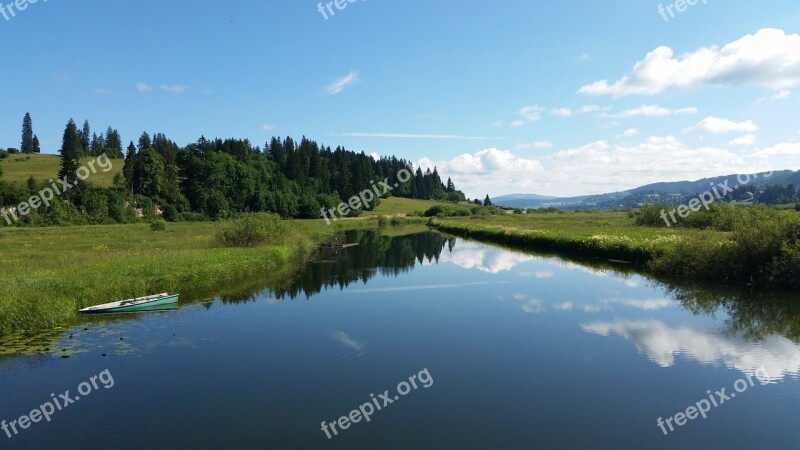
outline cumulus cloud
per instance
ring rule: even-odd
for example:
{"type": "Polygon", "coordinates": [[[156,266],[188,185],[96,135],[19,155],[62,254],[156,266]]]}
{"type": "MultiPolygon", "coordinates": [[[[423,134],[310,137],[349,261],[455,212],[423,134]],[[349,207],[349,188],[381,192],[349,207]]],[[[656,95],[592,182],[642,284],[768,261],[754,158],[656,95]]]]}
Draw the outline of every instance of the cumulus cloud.
{"type": "Polygon", "coordinates": [[[518,265],[524,263],[534,260],[534,257],[486,247],[471,242],[463,241],[450,252],[445,252],[440,255],[439,263],[453,264],[464,269],[476,270],[487,273],[495,274],[511,270],[518,265]]]}
{"type": "Polygon", "coordinates": [[[720,134],[737,132],[744,133],[753,133],[759,129],[757,125],[752,121],[750,120],[743,122],[737,122],[727,119],[711,116],[705,118],[694,127],[689,130],[705,132],[715,134],[720,134]]]}
{"type": "Polygon", "coordinates": [[[776,90],[800,87],[800,36],[786,33],[781,29],[767,28],[741,38],[722,47],[714,46],[702,48],[676,58],[674,50],[666,46],[658,47],[646,55],[644,59],[636,63],[631,73],[614,82],[603,80],[580,87],[579,93],[593,95],[610,95],[617,97],[632,95],[653,95],[675,88],[687,88],[703,86],[723,86],[754,85],[776,90]]]}
{"type": "Polygon", "coordinates": [[[598,322],[581,325],[584,331],[607,337],[613,333],[633,341],[639,351],[645,353],[650,360],[662,367],[670,367],[674,365],[676,355],[682,354],[702,364],[713,365],[720,363],[746,374],[754,374],[759,368],[764,367],[769,375],[770,380],[780,380],[787,376],[797,377],[800,372],[800,346],[783,336],[773,335],[760,342],[751,342],[738,337],[726,337],[719,330],[698,328],[689,326],[671,326],[659,321],[632,321],[617,319],[612,322],[598,322]]]}
{"type": "MultiPolygon", "coordinates": [[[[582,146],[535,157],[519,156],[507,150],[491,148],[460,155],[448,160],[435,161],[429,158],[422,158],[419,163],[423,170],[436,166],[442,175],[451,177],[468,196],[475,198],[512,192],[524,192],[560,196],[596,194],[628,189],[655,182],[687,180],[737,173],[753,173],[752,156],[739,154],[729,149],[710,146],[690,146],[673,136],[651,136],[637,143],[597,141],[582,146]]],[[[760,156],[800,154],[800,144],[785,144],[761,150],[760,156]]],[[[773,165],[790,166],[786,162],[774,161],[773,165]]]]}
{"type": "Polygon", "coordinates": [[[359,76],[357,71],[350,71],[349,74],[335,81],[327,86],[326,90],[329,95],[335,95],[339,93],[348,87],[359,81],[359,76]]]}
{"type": "Polygon", "coordinates": [[[788,156],[796,157],[794,156],[800,156],[800,143],[783,143],[762,149],[756,152],[754,156],[763,157],[788,156]]]}
{"type": "Polygon", "coordinates": [[[757,141],[757,137],[751,133],[747,135],[741,136],[734,139],[729,142],[729,145],[734,146],[749,146],[754,145],[757,141]]]}

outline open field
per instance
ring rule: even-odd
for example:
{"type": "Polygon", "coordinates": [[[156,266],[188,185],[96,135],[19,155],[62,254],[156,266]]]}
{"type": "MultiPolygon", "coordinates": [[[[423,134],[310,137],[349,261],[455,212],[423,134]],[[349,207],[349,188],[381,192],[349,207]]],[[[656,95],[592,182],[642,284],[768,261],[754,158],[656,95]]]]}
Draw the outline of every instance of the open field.
{"type": "Polygon", "coordinates": [[[623,261],[638,264],[643,271],[664,277],[766,288],[799,288],[800,283],[800,214],[794,211],[760,208],[736,209],[729,230],[681,228],[658,228],[634,225],[634,219],[624,212],[532,213],[524,215],[505,215],[432,219],[431,225],[442,231],[519,248],[581,257],[623,261]]]}
{"type": "MultiPolygon", "coordinates": [[[[433,220],[434,225],[441,230],[492,241],[505,243],[541,251],[562,252],[609,259],[616,259],[645,264],[656,254],[660,254],[674,243],[684,237],[694,236],[703,231],[683,228],[653,228],[634,225],[633,220],[624,212],[565,212],[563,213],[531,213],[523,215],[488,216],[472,218],[442,218],[433,220]]],[[[717,237],[722,238],[722,232],[717,237]]]]}
{"type": "MultiPolygon", "coordinates": [[[[434,206],[439,205],[452,205],[452,203],[430,200],[420,200],[396,197],[391,197],[387,199],[381,199],[380,205],[373,211],[364,212],[363,216],[375,216],[400,215],[412,215],[417,212],[422,213],[434,206]]],[[[464,205],[468,205],[466,202],[464,205]]]]}
{"type": "MultiPolygon", "coordinates": [[[[300,266],[311,253],[317,241],[343,227],[327,227],[322,220],[295,222],[290,236],[285,237],[282,244],[251,248],[220,248],[213,240],[219,224],[213,222],[168,224],[165,231],[152,232],[147,224],[90,226],[51,228],[0,228],[0,263],[4,269],[0,274],[0,334],[51,327],[73,317],[78,309],[114,300],[129,298],[148,293],[171,291],[179,292],[189,299],[207,294],[222,285],[253,277],[279,276],[300,266]]],[[[376,221],[362,220],[346,224],[347,229],[376,227],[376,221]]]]}
{"type": "MultiPolygon", "coordinates": [[[[28,155],[16,154],[0,160],[0,166],[3,170],[3,180],[10,183],[25,184],[31,175],[40,183],[56,177],[60,167],[60,155],[28,155]]],[[[115,158],[112,162],[112,169],[105,173],[99,170],[87,179],[88,183],[101,187],[110,187],[115,175],[123,170],[123,160],[115,158]]],[[[93,158],[83,158],[80,163],[84,164],[93,158]]]]}

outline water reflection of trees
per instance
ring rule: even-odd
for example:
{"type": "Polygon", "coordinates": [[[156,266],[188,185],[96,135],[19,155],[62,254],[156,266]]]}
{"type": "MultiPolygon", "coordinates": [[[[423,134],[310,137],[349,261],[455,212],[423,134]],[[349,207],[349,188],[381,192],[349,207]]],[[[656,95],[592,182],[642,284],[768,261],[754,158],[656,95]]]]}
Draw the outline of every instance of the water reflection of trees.
{"type": "Polygon", "coordinates": [[[396,277],[412,270],[417,263],[437,263],[445,246],[452,249],[456,240],[434,232],[421,233],[395,237],[384,236],[371,231],[355,231],[347,234],[348,243],[358,243],[358,246],[338,251],[325,251],[318,260],[310,264],[298,273],[290,282],[270,289],[273,298],[282,299],[289,298],[294,299],[302,295],[309,297],[319,293],[324,289],[337,287],[343,289],[353,283],[360,282],[366,283],[370,279],[378,275],[396,277]]]}
{"type": "Polygon", "coordinates": [[[656,283],[662,286],[687,309],[697,315],[712,315],[719,311],[724,311],[728,316],[725,325],[725,331],[730,334],[738,334],[749,340],[759,341],[774,333],[796,342],[800,342],[800,294],[788,292],[769,292],[757,291],[741,288],[727,288],[703,285],[679,284],[661,281],[656,283]]]}

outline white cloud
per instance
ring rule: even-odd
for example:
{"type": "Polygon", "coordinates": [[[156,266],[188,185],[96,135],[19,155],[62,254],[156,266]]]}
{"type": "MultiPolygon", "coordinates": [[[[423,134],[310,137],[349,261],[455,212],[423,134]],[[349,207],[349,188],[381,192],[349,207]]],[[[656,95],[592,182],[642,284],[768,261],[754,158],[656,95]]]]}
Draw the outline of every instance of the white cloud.
{"type": "Polygon", "coordinates": [[[265,124],[260,127],[262,131],[271,131],[275,129],[275,126],[271,124],[265,124]]]}
{"type": "Polygon", "coordinates": [[[535,258],[531,256],[503,251],[504,250],[490,248],[466,241],[457,246],[450,252],[442,252],[439,259],[439,264],[446,263],[452,264],[465,269],[472,269],[487,273],[494,274],[511,270],[518,265],[524,263],[534,260],[535,258]]]}
{"type": "Polygon", "coordinates": [[[739,123],[727,119],[710,116],[705,118],[694,127],[689,130],[705,132],[715,134],[720,134],[737,132],[742,133],[752,133],[759,130],[757,125],[752,121],[739,122],[739,123]]]}
{"type": "Polygon", "coordinates": [[[603,114],[602,117],[613,118],[649,117],[660,117],[674,115],[694,114],[698,113],[698,109],[694,107],[689,107],[677,109],[671,109],[662,107],[657,104],[652,105],[643,105],[637,108],[624,110],[619,113],[613,114],[603,114]]]}
{"type": "Polygon", "coordinates": [[[550,114],[557,116],[565,117],[569,117],[575,115],[580,115],[587,114],[595,112],[603,111],[607,111],[612,108],[608,106],[590,105],[584,105],[579,108],[573,109],[565,107],[552,109],[550,114]]]}
{"type": "Polygon", "coordinates": [[[531,299],[523,304],[522,309],[524,312],[532,314],[540,314],[546,311],[543,306],[542,301],[537,299],[531,299]]]}
{"type": "Polygon", "coordinates": [[[782,143],[760,150],[755,153],[755,156],[762,157],[787,156],[800,156],[800,143],[782,143]]]}
{"type": "Polygon", "coordinates": [[[586,54],[584,51],[584,53],[580,55],[579,59],[582,60],[589,60],[590,58],[590,57],[587,52],[586,54]]]}
{"type": "Polygon", "coordinates": [[[395,133],[376,133],[354,132],[342,133],[338,136],[353,137],[380,138],[411,139],[434,139],[457,140],[502,140],[507,138],[505,137],[468,136],[448,134],[417,134],[395,133]]]}
{"type": "Polygon", "coordinates": [[[546,141],[537,141],[529,143],[525,143],[517,145],[517,149],[546,149],[554,147],[552,142],[546,141]]]}
{"type": "Polygon", "coordinates": [[[787,89],[783,89],[772,96],[768,97],[769,100],[779,100],[789,98],[791,95],[791,91],[787,89]]]}
{"type": "Polygon", "coordinates": [[[328,86],[327,86],[326,90],[329,95],[335,95],[341,92],[341,91],[359,81],[359,76],[357,71],[350,71],[349,74],[337,80],[328,86]]]}
{"type": "Polygon", "coordinates": [[[797,377],[800,372],[800,346],[783,336],[773,335],[760,342],[751,342],[738,337],[725,336],[720,330],[709,330],[686,326],[671,326],[659,321],[630,321],[618,319],[613,322],[599,322],[582,325],[582,329],[587,332],[605,336],[615,333],[633,341],[639,351],[644,352],[650,360],[662,367],[670,367],[674,365],[676,355],[685,355],[702,364],[715,365],[721,362],[746,374],[755,374],[760,367],[765,367],[769,379],[773,381],[782,379],[787,376],[797,377]]]}
{"type": "Polygon", "coordinates": [[[184,85],[175,85],[163,84],[159,86],[159,88],[167,92],[174,93],[183,93],[187,91],[188,91],[189,87],[184,85]]]}
{"type": "Polygon", "coordinates": [[[666,299],[611,299],[603,301],[606,303],[610,303],[619,304],[647,311],[659,310],[674,305],[673,301],[666,299]]]}
{"type": "Polygon", "coordinates": [[[573,302],[569,301],[553,305],[553,308],[557,310],[568,311],[572,310],[575,306],[573,302]]]}
{"type": "Polygon", "coordinates": [[[152,92],[153,89],[152,86],[144,82],[137,82],[135,85],[136,89],[140,92],[152,92]]]}
{"type": "MultiPolygon", "coordinates": [[[[652,136],[635,143],[598,141],[578,147],[530,157],[517,155],[507,150],[491,148],[460,155],[448,160],[420,159],[419,164],[424,168],[437,166],[441,175],[451,177],[469,197],[483,198],[487,193],[492,196],[514,192],[521,192],[560,196],[597,194],[629,189],[654,182],[693,180],[733,173],[752,173],[751,155],[741,155],[728,149],[706,146],[697,147],[687,145],[673,136],[652,136]]],[[[800,144],[785,144],[760,151],[764,156],[800,154],[800,144]]],[[[778,166],[791,165],[780,161],[772,161],[778,166]]]]}
{"type": "Polygon", "coordinates": [[[558,108],[551,111],[551,114],[558,116],[565,117],[569,117],[573,115],[572,109],[568,108],[558,108]]]}
{"type": "Polygon", "coordinates": [[[381,158],[380,154],[373,152],[368,154],[374,161],[379,161],[381,158]]]}
{"type": "Polygon", "coordinates": [[[749,146],[754,145],[757,141],[757,137],[751,133],[747,135],[741,136],[734,139],[729,142],[729,145],[734,146],[749,146]]]}
{"type": "Polygon", "coordinates": [[[544,108],[537,105],[531,106],[526,106],[522,108],[517,113],[523,117],[510,123],[510,128],[519,128],[529,123],[537,121],[541,119],[544,108]]]}
{"type": "Polygon", "coordinates": [[[647,54],[642,61],[637,62],[630,74],[613,83],[603,80],[581,87],[579,93],[594,95],[612,95],[616,97],[631,95],[654,95],[673,88],[688,88],[702,86],[725,86],[754,85],[774,89],[786,89],[800,86],[800,37],[796,34],[788,35],[781,29],[762,29],[753,35],[747,35],[720,48],[716,46],[702,48],[674,59],[674,50],[666,46],[659,47],[647,54]]]}
{"type": "Polygon", "coordinates": [[[585,105],[574,111],[578,114],[586,114],[601,111],[606,111],[612,108],[609,106],[589,105],[585,105]]]}
{"type": "Polygon", "coordinates": [[[635,137],[639,135],[640,134],[637,128],[631,128],[626,130],[619,136],[624,137],[635,137]]]}
{"type": "Polygon", "coordinates": [[[364,344],[356,340],[344,332],[342,331],[337,331],[333,334],[333,338],[345,346],[355,351],[360,353],[364,351],[365,346],[364,344]]]}

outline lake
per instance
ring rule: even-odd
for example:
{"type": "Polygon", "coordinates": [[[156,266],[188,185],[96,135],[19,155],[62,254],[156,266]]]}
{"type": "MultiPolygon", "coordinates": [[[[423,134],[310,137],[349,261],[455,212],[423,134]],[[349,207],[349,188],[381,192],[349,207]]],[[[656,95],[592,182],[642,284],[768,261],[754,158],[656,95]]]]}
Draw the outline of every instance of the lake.
{"type": "Polygon", "coordinates": [[[3,341],[3,346],[37,349],[0,358],[0,417],[9,431],[0,431],[1,448],[349,449],[728,448],[796,448],[800,433],[795,421],[800,403],[800,297],[658,283],[611,263],[590,264],[518,252],[431,232],[399,233],[384,235],[367,232],[350,233],[348,239],[359,247],[323,255],[291,278],[266,286],[255,281],[235,294],[182,304],[177,310],[158,313],[82,319],[71,327],[23,342],[3,341]]]}

